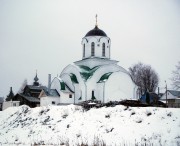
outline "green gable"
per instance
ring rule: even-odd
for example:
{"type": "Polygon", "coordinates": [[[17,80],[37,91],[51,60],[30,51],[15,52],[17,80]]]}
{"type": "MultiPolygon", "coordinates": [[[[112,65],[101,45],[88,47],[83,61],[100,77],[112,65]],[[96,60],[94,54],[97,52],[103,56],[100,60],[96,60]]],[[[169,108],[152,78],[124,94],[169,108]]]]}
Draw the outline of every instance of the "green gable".
{"type": "Polygon", "coordinates": [[[92,76],[93,76],[94,72],[100,67],[98,66],[96,66],[92,68],[87,67],[89,66],[80,65],[79,66],[81,69],[80,73],[83,79],[86,81],[92,76]]]}
{"type": "Polygon", "coordinates": [[[107,73],[101,76],[101,77],[97,83],[106,82],[104,81],[108,80],[109,76],[114,72],[111,72],[107,73]]]}
{"type": "Polygon", "coordinates": [[[61,90],[65,90],[65,83],[64,82],[60,82],[61,88],[61,90]]]}
{"type": "Polygon", "coordinates": [[[73,83],[77,83],[78,84],[79,83],[75,74],[71,73],[70,76],[71,80],[73,83]]]}

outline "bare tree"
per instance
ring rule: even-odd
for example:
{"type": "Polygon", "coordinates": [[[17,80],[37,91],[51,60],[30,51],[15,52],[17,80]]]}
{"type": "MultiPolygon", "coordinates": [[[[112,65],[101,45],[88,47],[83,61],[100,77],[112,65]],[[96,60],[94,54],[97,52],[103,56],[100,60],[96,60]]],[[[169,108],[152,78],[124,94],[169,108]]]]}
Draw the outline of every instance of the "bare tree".
{"type": "Polygon", "coordinates": [[[159,81],[158,74],[154,71],[150,65],[145,65],[141,63],[137,63],[139,64],[136,64],[129,68],[130,76],[131,74],[132,79],[138,87],[139,95],[141,96],[145,91],[154,92],[155,92],[155,91],[158,86],[159,81]]]}
{"type": "Polygon", "coordinates": [[[180,60],[176,66],[176,71],[175,69],[172,73],[172,77],[171,79],[173,87],[173,88],[177,90],[180,89],[180,60]]]}
{"type": "Polygon", "coordinates": [[[18,93],[23,93],[24,89],[28,82],[27,83],[27,79],[25,79],[22,84],[20,89],[19,89],[18,93]]]}

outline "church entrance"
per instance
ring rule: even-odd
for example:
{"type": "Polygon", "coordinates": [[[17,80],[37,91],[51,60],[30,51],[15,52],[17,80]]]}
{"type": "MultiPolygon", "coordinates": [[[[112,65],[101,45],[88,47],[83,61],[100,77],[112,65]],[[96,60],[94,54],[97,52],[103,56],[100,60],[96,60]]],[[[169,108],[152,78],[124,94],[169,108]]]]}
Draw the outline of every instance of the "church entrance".
{"type": "Polygon", "coordinates": [[[92,100],[96,99],[94,95],[94,89],[92,92],[92,97],[91,98],[92,100]]]}

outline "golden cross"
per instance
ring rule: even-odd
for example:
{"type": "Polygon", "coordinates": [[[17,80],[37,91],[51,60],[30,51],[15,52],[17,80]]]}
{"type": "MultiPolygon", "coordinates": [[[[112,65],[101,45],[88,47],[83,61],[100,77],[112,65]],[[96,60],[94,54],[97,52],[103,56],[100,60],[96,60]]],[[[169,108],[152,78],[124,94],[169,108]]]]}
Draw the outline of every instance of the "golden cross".
{"type": "Polygon", "coordinates": [[[96,26],[98,26],[97,23],[97,13],[95,17],[96,17],[96,26]]]}

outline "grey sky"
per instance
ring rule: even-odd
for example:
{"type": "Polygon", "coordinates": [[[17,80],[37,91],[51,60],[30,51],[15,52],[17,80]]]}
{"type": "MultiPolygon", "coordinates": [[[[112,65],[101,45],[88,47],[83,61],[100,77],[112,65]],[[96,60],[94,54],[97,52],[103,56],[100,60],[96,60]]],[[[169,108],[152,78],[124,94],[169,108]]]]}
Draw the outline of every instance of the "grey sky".
{"type": "Polygon", "coordinates": [[[98,13],[98,25],[100,29],[104,30],[111,39],[111,58],[120,61],[119,64],[126,69],[139,61],[143,63],[151,65],[159,75],[160,79],[160,87],[164,87],[164,80],[167,80],[168,86],[171,84],[170,79],[172,70],[174,70],[177,63],[180,59],[180,0],[103,0],[93,0],[89,1],[81,0],[0,0],[0,96],[6,96],[9,92],[9,87],[12,86],[15,93],[19,90],[24,79],[27,79],[29,84],[32,84],[36,69],[38,70],[38,76],[42,85],[47,85],[47,80],[49,72],[54,77],[61,73],[62,69],[67,65],[82,58],[82,54],[81,39],[89,30],[94,28],[95,22],[95,14],[98,13]]]}

